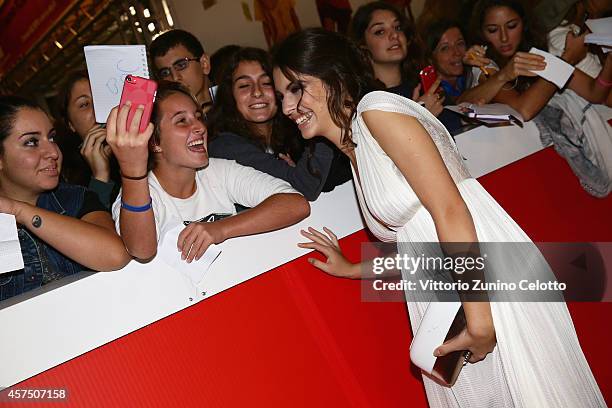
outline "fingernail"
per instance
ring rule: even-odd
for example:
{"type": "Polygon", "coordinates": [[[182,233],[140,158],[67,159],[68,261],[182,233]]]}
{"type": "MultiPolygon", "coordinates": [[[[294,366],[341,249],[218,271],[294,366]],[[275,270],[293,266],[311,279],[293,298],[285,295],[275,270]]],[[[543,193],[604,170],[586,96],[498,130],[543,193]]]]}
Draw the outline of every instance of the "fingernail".
{"type": "Polygon", "coordinates": [[[311,264],[315,263],[314,262],[314,259],[312,258],[308,258],[308,262],[311,264]]]}
{"type": "Polygon", "coordinates": [[[138,109],[143,109],[144,111],[144,104],[143,106],[142,104],[138,106],[138,109]]]}
{"type": "Polygon", "coordinates": [[[439,357],[441,354],[440,350],[436,349],[434,352],[434,356],[439,357]]]}

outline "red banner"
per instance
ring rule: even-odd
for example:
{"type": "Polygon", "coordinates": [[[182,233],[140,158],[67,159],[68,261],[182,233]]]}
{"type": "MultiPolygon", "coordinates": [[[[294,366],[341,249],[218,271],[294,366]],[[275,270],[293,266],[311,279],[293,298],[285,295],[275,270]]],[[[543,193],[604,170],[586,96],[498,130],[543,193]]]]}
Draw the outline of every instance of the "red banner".
{"type": "Polygon", "coordinates": [[[66,10],[73,4],[76,0],[5,0],[0,9],[0,76],[7,72],[49,29],[66,10]]]}

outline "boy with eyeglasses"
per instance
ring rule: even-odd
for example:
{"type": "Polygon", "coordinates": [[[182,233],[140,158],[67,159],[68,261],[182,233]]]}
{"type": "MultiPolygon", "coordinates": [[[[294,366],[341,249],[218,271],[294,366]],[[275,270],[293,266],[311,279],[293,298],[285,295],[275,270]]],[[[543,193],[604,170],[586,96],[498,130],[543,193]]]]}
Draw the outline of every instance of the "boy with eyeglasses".
{"type": "Polygon", "coordinates": [[[211,69],[210,58],[205,52],[199,40],[192,34],[183,30],[175,29],[166,32],[157,37],[152,43],[149,50],[153,63],[156,78],[160,80],[168,80],[181,83],[195,96],[203,111],[208,111],[212,105],[214,96],[214,89],[209,89],[210,81],[208,76],[211,69]]]}

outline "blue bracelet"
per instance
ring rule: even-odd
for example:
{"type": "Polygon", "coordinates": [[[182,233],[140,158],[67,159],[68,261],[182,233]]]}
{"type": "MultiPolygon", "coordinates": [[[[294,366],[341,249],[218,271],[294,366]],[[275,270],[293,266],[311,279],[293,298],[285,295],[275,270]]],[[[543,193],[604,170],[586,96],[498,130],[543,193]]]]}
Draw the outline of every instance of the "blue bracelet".
{"type": "Polygon", "coordinates": [[[147,211],[152,208],[152,200],[151,197],[149,203],[143,206],[133,206],[126,204],[122,199],[121,202],[121,208],[128,210],[126,211],[135,212],[143,212],[147,211]]]}

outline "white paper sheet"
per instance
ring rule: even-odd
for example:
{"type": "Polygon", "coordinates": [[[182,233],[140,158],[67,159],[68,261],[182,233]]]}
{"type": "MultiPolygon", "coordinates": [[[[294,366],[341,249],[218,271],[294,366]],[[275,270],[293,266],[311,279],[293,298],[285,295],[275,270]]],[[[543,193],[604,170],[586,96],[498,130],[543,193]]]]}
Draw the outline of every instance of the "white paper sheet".
{"type": "Polygon", "coordinates": [[[546,67],[544,70],[536,71],[530,71],[553,83],[559,88],[563,88],[576,68],[561,59],[547,52],[532,47],[529,52],[535,54],[545,57],[546,67]]]}
{"type": "Polygon", "coordinates": [[[592,19],[587,19],[585,23],[592,33],[599,34],[612,34],[612,17],[606,17],[608,18],[592,19]]]}
{"type": "Polygon", "coordinates": [[[197,286],[202,280],[205,274],[222,251],[218,245],[212,244],[198,261],[194,260],[190,264],[180,258],[182,253],[178,252],[177,245],[179,234],[185,227],[182,223],[168,230],[163,237],[158,247],[158,256],[167,264],[189,277],[194,286],[197,286]]]}
{"type": "Polygon", "coordinates": [[[94,103],[95,118],[97,123],[105,123],[112,108],[119,104],[125,76],[132,75],[149,78],[149,71],[147,62],[146,49],[144,45],[97,45],[84,47],[84,50],[94,103]]]}
{"type": "Polygon", "coordinates": [[[23,258],[17,232],[16,221],[15,217],[11,214],[0,213],[0,274],[22,269],[24,268],[23,258]]]}
{"type": "Polygon", "coordinates": [[[589,34],[585,36],[585,43],[595,44],[601,46],[604,52],[607,53],[612,51],[612,34],[589,34]]]}

